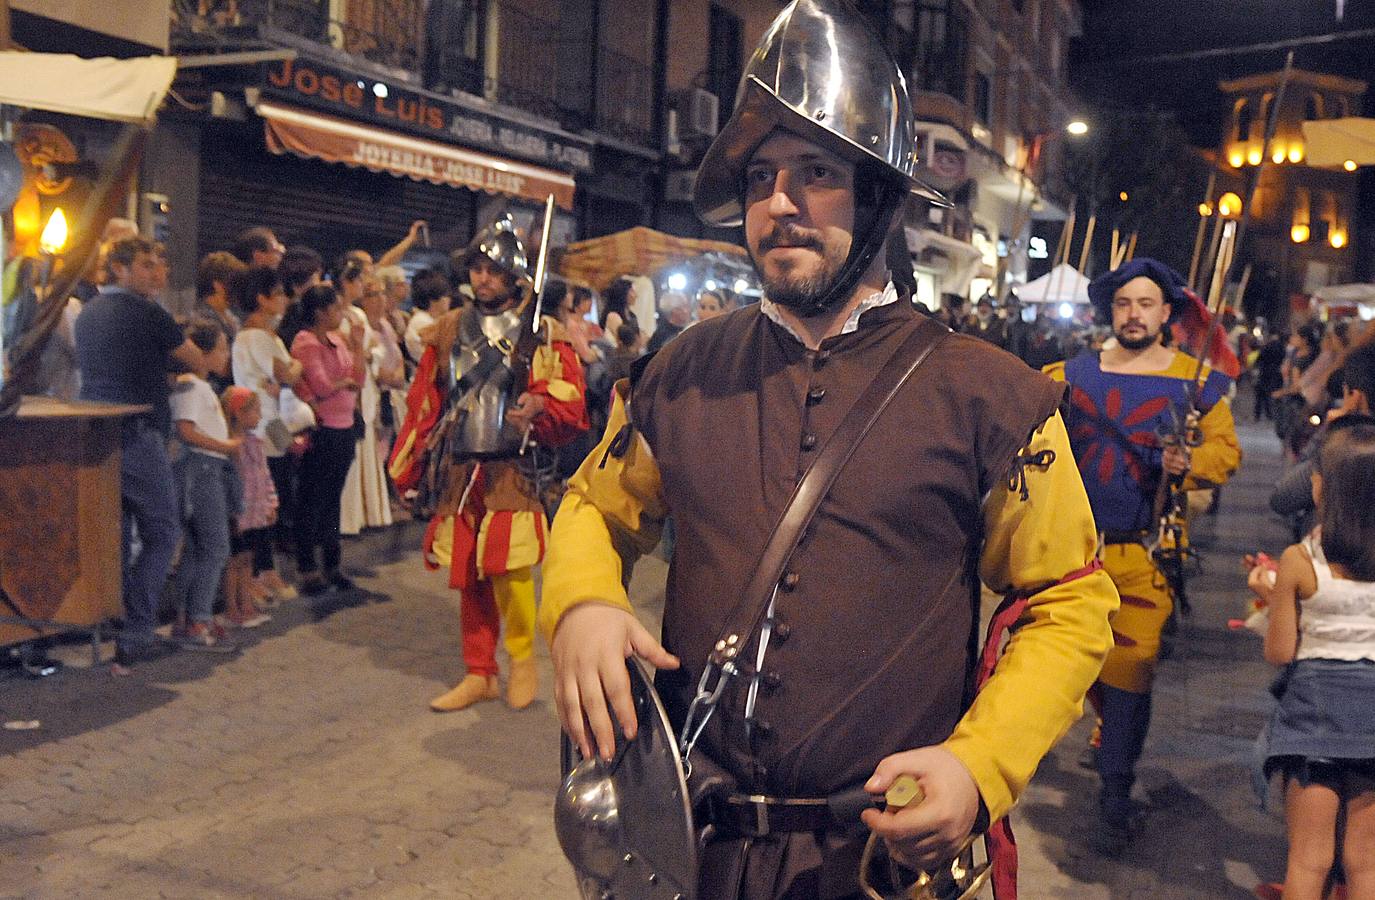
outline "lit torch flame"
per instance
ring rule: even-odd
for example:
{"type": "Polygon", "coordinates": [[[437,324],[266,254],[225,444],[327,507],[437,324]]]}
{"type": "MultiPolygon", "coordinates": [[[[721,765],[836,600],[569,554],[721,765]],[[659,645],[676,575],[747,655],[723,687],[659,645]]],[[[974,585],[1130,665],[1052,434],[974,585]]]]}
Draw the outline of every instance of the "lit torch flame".
{"type": "Polygon", "coordinates": [[[55,255],[61,252],[66,244],[68,237],[68,225],[66,217],[62,209],[58,207],[51,216],[40,237],[40,248],[45,254],[55,255]]]}

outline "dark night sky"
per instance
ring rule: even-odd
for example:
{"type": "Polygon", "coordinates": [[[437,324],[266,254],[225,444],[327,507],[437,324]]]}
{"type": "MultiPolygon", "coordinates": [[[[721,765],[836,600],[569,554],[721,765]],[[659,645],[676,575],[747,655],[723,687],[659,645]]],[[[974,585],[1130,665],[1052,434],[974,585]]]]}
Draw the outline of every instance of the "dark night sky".
{"type": "MultiPolygon", "coordinates": [[[[1346,0],[1344,21],[1335,21],[1336,0],[1083,0],[1085,34],[1071,46],[1070,69],[1072,86],[1087,103],[1134,104],[1150,102],[1176,111],[1197,146],[1215,147],[1220,137],[1222,102],[1215,84],[1222,79],[1282,68],[1284,50],[1243,54],[1186,62],[1132,63],[1135,57],[1260,43],[1339,31],[1375,28],[1375,0],[1346,0]]],[[[1296,67],[1353,77],[1375,83],[1375,38],[1364,38],[1296,49],[1296,67]]],[[[1365,98],[1366,115],[1375,111],[1375,88],[1365,98]]]]}

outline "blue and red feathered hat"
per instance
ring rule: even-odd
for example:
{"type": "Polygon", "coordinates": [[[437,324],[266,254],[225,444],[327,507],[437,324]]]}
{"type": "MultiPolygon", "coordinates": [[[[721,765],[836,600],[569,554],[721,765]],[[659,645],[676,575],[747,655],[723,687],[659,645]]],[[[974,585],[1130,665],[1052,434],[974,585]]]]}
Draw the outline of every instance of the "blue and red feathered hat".
{"type": "Polygon", "coordinates": [[[1121,286],[1138,277],[1148,277],[1160,287],[1164,300],[1171,305],[1170,321],[1174,321],[1184,310],[1186,303],[1186,284],[1182,275],[1171,267],[1155,259],[1140,257],[1127,262],[1115,269],[1093,279],[1088,288],[1090,300],[1102,321],[1110,321],[1113,295],[1121,286]]]}

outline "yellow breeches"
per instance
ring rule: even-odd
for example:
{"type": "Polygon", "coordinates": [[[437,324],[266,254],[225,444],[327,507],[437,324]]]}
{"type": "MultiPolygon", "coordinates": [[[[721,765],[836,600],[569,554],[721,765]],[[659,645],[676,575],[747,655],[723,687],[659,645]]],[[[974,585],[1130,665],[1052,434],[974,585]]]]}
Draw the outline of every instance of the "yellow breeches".
{"type": "Polygon", "coordinates": [[[504,644],[512,660],[517,661],[529,658],[533,652],[536,610],[536,595],[532,566],[527,566],[512,572],[490,576],[499,613],[504,625],[504,644]]]}
{"type": "Polygon", "coordinates": [[[1135,693],[1146,693],[1150,690],[1160,646],[1162,630],[1172,608],[1172,596],[1164,577],[1153,564],[1147,548],[1138,544],[1112,544],[1104,547],[1102,553],[1103,566],[1121,595],[1121,605],[1112,622],[1114,645],[1107,656],[1099,680],[1112,687],[1135,693]]]}

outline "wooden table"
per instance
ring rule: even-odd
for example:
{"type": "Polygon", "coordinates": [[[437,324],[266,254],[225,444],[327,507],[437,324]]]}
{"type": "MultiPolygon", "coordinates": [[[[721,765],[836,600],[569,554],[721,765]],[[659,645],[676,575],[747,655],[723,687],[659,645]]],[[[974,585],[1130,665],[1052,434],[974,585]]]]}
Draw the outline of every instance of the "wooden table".
{"type": "Polygon", "coordinates": [[[126,416],[149,412],[148,406],[63,401],[44,397],[25,397],[15,418],[0,421],[0,591],[0,646],[62,631],[89,630],[98,644],[100,624],[122,613],[121,512],[120,477],[122,421],[126,416]]]}

